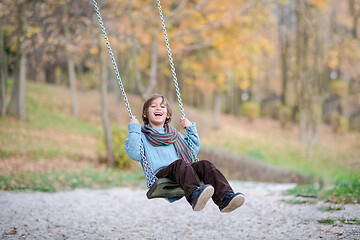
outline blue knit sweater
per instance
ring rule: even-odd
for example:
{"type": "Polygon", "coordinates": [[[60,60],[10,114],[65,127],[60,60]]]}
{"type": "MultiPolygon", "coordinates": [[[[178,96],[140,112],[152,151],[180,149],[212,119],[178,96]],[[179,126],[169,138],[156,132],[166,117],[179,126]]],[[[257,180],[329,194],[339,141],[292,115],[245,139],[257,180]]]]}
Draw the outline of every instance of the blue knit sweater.
{"type": "MultiPolygon", "coordinates": [[[[125,149],[129,157],[134,160],[140,162],[143,168],[145,175],[145,171],[140,150],[140,144],[142,144],[144,148],[145,157],[155,175],[159,171],[180,158],[177,153],[173,144],[166,146],[162,146],[158,147],[153,145],[148,141],[143,132],[141,132],[141,125],[136,123],[129,123],[128,126],[129,132],[126,140],[125,141],[125,149]]],[[[192,122],[192,125],[186,128],[189,136],[193,143],[193,148],[194,149],[196,156],[200,148],[200,141],[199,137],[197,133],[196,124],[192,122]]],[[[163,133],[165,132],[164,128],[154,128],[157,132],[163,133]]],[[[187,137],[185,137],[180,132],[179,135],[184,140],[187,145],[187,137]]],[[[151,180],[152,182],[152,175],[151,180]]]]}

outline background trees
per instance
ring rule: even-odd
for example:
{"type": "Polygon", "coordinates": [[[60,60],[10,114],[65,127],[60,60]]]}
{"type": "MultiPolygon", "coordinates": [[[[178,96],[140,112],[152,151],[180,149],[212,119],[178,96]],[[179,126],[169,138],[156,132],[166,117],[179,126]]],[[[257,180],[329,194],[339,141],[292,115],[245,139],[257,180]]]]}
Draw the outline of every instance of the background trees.
{"type": "MultiPolygon", "coordinates": [[[[359,29],[360,1],[310,0],[300,1],[278,0],[267,1],[203,0],[163,1],[164,16],[179,82],[184,102],[198,108],[214,111],[213,127],[217,128],[221,126],[220,116],[222,112],[238,115],[259,114],[278,119],[285,123],[291,121],[299,123],[301,141],[308,146],[308,155],[311,156],[311,147],[316,140],[318,124],[323,121],[333,125],[334,129],[359,129],[360,56],[359,29]],[[243,107],[250,102],[254,108],[243,107]],[[253,114],[260,108],[260,113],[253,114]]],[[[76,1],[69,0],[51,1],[4,0],[0,4],[0,59],[1,77],[0,102],[1,116],[9,114],[21,119],[26,119],[25,103],[26,83],[25,79],[69,86],[69,91],[74,117],[82,113],[77,103],[77,91],[97,88],[118,94],[115,84],[107,86],[99,78],[113,78],[111,70],[107,77],[105,71],[109,71],[110,61],[105,59],[106,66],[101,65],[99,41],[103,42],[92,4],[86,0],[76,1]],[[12,85],[12,92],[5,91],[7,85],[12,85]]],[[[98,3],[127,92],[140,95],[143,99],[155,92],[166,94],[172,101],[176,98],[163,35],[155,0],[111,0],[98,3]]]]}

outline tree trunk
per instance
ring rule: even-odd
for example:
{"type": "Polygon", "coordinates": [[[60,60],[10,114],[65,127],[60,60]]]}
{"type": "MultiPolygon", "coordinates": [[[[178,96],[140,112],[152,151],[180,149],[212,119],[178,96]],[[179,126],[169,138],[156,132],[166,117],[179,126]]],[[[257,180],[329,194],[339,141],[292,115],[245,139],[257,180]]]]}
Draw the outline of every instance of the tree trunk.
{"type": "Polygon", "coordinates": [[[304,23],[304,16],[303,16],[305,9],[303,1],[297,0],[296,17],[297,17],[296,28],[296,54],[295,77],[295,88],[297,103],[299,107],[299,111],[300,117],[299,121],[300,135],[300,142],[306,146],[306,128],[307,114],[306,107],[307,103],[305,103],[306,99],[306,93],[304,87],[307,83],[306,82],[307,80],[305,76],[306,72],[306,47],[307,41],[305,28],[304,23]]]}
{"type": "Polygon", "coordinates": [[[358,25],[358,20],[360,13],[360,8],[356,6],[359,5],[356,1],[357,0],[349,0],[348,2],[351,18],[352,16],[353,23],[351,32],[354,39],[357,39],[357,35],[358,35],[357,31],[358,25]]]}
{"type": "Polygon", "coordinates": [[[237,88],[235,87],[234,80],[233,78],[230,78],[228,83],[229,89],[227,95],[226,93],[225,106],[226,104],[225,112],[229,114],[234,114],[234,109],[237,104],[234,99],[235,95],[235,91],[237,88]]]}
{"type": "Polygon", "coordinates": [[[0,116],[5,117],[6,115],[6,106],[7,86],[8,69],[7,60],[7,56],[5,52],[5,47],[4,40],[5,36],[4,35],[2,23],[0,23],[0,73],[1,71],[0,78],[0,116]]]}
{"type": "Polygon", "coordinates": [[[29,60],[29,64],[28,68],[29,70],[27,76],[28,74],[28,79],[34,82],[38,82],[42,81],[40,74],[40,73],[43,68],[42,60],[41,59],[40,54],[34,53],[30,56],[29,60]]]}
{"type": "Polygon", "coordinates": [[[353,18],[353,28],[352,32],[354,40],[355,39],[357,39],[357,35],[358,35],[357,31],[358,25],[358,20],[359,16],[357,15],[356,14],[353,18]]]}
{"type": "Polygon", "coordinates": [[[18,38],[19,54],[19,58],[17,62],[16,72],[15,74],[11,100],[9,104],[9,110],[13,112],[13,115],[21,120],[25,120],[26,118],[25,98],[26,80],[26,70],[27,66],[26,51],[26,37],[27,21],[25,12],[25,8],[24,4],[21,4],[18,9],[19,19],[20,20],[19,27],[18,38]]]}
{"type": "Polygon", "coordinates": [[[299,113],[299,119],[300,137],[300,142],[304,145],[306,145],[307,139],[307,115],[305,110],[303,109],[301,109],[299,113]]]}
{"type": "Polygon", "coordinates": [[[19,93],[18,98],[19,96],[18,102],[19,106],[18,107],[18,111],[15,116],[22,120],[24,120],[26,119],[26,115],[25,96],[26,82],[27,60],[25,51],[25,47],[23,51],[21,51],[20,64],[19,83],[19,93]]]}
{"type": "MultiPolygon", "coordinates": [[[[76,85],[75,72],[74,56],[73,55],[69,48],[71,47],[67,44],[66,49],[67,65],[68,69],[69,79],[69,83],[71,96],[72,104],[73,115],[78,118],[79,112],[79,107],[78,102],[76,85]]],[[[65,38],[69,41],[71,38],[71,36],[69,28],[69,19],[68,14],[67,3],[65,3],[63,9],[64,16],[65,20],[64,27],[64,32],[65,38]]]]}
{"type": "Polygon", "coordinates": [[[214,110],[213,115],[214,113],[214,119],[213,128],[216,130],[220,129],[221,124],[220,123],[221,110],[222,100],[222,96],[220,92],[218,91],[215,92],[214,110]]]}
{"type": "Polygon", "coordinates": [[[134,20],[132,14],[132,5],[131,0],[128,0],[127,2],[128,6],[129,22],[130,20],[131,34],[130,33],[131,41],[131,57],[133,69],[134,76],[137,88],[140,92],[140,93],[143,92],[143,86],[141,82],[141,74],[140,70],[138,66],[137,59],[137,43],[135,35],[135,25],[134,20]]]}
{"type": "Polygon", "coordinates": [[[286,13],[288,12],[285,5],[280,4],[278,3],[279,14],[278,27],[278,36],[279,42],[281,70],[282,89],[281,96],[281,100],[283,105],[286,105],[287,94],[288,76],[288,59],[290,43],[288,26],[290,21],[288,19],[290,16],[286,13]]]}
{"type": "Polygon", "coordinates": [[[104,46],[102,45],[98,47],[100,48],[101,73],[101,92],[102,114],[102,118],[103,126],[105,134],[105,138],[107,157],[107,166],[112,167],[114,166],[113,145],[113,140],[111,128],[108,113],[107,89],[107,68],[105,60],[105,55],[104,46]]]}
{"type": "Polygon", "coordinates": [[[70,57],[70,53],[68,53],[69,55],[68,54],[67,65],[68,63],[69,80],[70,90],[72,103],[73,115],[76,117],[78,117],[79,113],[79,107],[78,102],[76,85],[75,72],[75,67],[74,60],[73,62],[71,55],[70,57]]]}
{"type": "Polygon", "coordinates": [[[323,51],[322,46],[324,45],[322,40],[319,20],[316,19],[317,14],[316,9],[311,9],[310,5],[306,2],[297,0],[297,5],[296,42],[296,64],[295,68],[297,101],[299,107],[300,119],[300,140],[302,144],[306,146],[307,159],[311,159],[314,145],[316,141],[318,133],[318,123],[319,119],[317,105],[317,100],[320,99],[321,89],[321,74],[323,71],[323,60],[322,62],[323,51]]]}
{"type": "MultiPolygon", "coordinates": [[[[119,126],[121,123],[121,111],[122,97],[122,93],[121,93],[119,85],[117,81],[112,81],[110,85],[114,89],[113,93],[115,98],[115,110],[116,122],[119,126]]],[[[117,55],[118,55],[117,52],[119,52],[115,50],[114,53],[115,59],[119,59],[117,55]]]]}
{"type": "Polygon", "coordinates": [[[312,159],[313,151],[313,147],[317,139],[318,135],[318,124],[314,118],[313,121],[310,122],[308,128],[309,135],[307,141],[308,141],[307,150],[307,159],[312,159]]]}
{"type": "Polygon", "coordinates": [[[84,90],[84,85],[83,74],[84,68],[83,63],[79,63],[78,65],[77,63],[77,74],[79,82],[79,88],[80,92],[84,90]]]}
{"type": "Polygon", "coordinates": [[[114,89],[114,94],[116,105],[116,121],[119,126],[121,123],[121,114],[122,102],[122,98],[119,86],[116,81],[113,83],[114,89]]]}
{"type": "Polygon", "coordinates": [[[147,91],[145,94],[147,98],[151,93],[157,82],[158,64],[158,55],[157,44],[155,28],[154,23],[152,27],[151,40],[151,53],[150,51],[151,57],[150,67],[149,86],[147,87],[147,91]]]}
{"type": "Polygon", "coordinates": [[[248,101],[252,101],[253,99],[253,88],[254,84],[253,69],[252,71],[253,65],[251,64],[248,71],[249,86],[248,89],[248,101]]]}
{"type": "Polygon", "coordinates": [[[146,99],[152,92],[157,82],[158,55],[157,47],[156,30],[156,26],[154,16],[155,18],[155,9],[152,13],[151,24],[151,38],[150,55],[151,53],[150,62],[150,68],[149,83],[146,87],[141,78],[141,71],[138,65],[137,60],[137,52],[136,37],[134,32],[135,30],[135,25],[134,20],[132,14],[132,5],[131,0],[127,1],[129,8],[129,15],[131,30],[131,38],[132,42],[131,49],[131,56],[133,64],[135,75],[135,80],[137,85],[137,89],[138,89],[143,99],[146,99]]]}
{"type": "Polygon", "coordinates": [[[53,63],[48,63],[44,66],[45,78],[45,82],[51,84],[55,84],[56,82],[55,67],[57,66],[53,63]]]}

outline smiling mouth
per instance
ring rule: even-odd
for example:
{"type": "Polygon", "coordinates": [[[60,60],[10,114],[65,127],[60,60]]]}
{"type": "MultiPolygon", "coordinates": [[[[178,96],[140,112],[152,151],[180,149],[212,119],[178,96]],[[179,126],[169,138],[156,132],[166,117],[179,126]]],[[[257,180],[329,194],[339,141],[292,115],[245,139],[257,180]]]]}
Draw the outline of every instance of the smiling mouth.
{"type": "Polygon", "coordinates": [[[157,117],[160,117],[164,114],[158,113],[153,114],[157,117]]]}

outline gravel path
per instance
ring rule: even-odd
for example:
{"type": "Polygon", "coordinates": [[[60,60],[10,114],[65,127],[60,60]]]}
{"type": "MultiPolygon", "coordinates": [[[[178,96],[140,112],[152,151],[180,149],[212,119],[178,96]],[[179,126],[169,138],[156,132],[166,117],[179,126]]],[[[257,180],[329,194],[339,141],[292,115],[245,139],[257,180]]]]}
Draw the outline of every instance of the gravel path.
{"type": "Polygon", "coordinates": [[[29,192],[18,192],[0,191],[0,239],[6,239],[172,239],[360,239],[360,226],[345,224],[337,222],[333,225],[318,224],[317,220],[325,218],[359,218],[360,214],[359,205],[349,204],[341,211],[329,212],[318,211],[318,207],[327,203],[292,205],[280,200],[295,198],[291,196],[284,196],[281,192],[294,186],[290,184],[275,184],[240,182],[231,182],[234,190],[241,191],[246,195],[246,202],[241,208],[231,213],[225,214],[220,213],[217,207],[210,200],[205,209],[199,212],[194,212],[184,198],[172,204],[162,199],[146,200],[145,189],[116,188],[105,190],[77,189],[78,190],[53,193],[29,192]]]}

